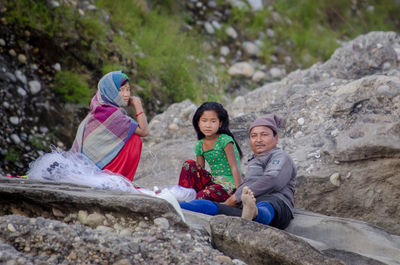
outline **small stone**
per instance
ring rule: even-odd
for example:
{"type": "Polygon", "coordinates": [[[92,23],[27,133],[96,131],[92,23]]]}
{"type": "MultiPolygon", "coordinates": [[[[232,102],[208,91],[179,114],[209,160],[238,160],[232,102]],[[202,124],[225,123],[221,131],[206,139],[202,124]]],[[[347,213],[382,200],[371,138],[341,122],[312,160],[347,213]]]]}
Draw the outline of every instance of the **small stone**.
{"type": "Polygon", "coordinates": [[[158,227],[163,230],[165,230],[169,229],[169,222],[166,218],[160,217],[155,219],[154,220],[154,224],[158,227]]]}
{"type": "Polygon", "coordinates": [[[335,173],[331,175],[330,178],[330,182],[335,186],[339,187],[341,183],[340,182],[340,175],[339,173],[335,173]]]}
{"type": "Polygon", "coordinates": [[[96,227],[96,231],[97,230],[104,232],[112,232],[113,230],[112,228],[107,226],[101,225],[100,225],[96,227]]]}
{"type": "Polygon", "coordinates": [[[87,222],[87,218],[88,214],[86,210],[80,210],[78,213],[78,219],[81,224],[86,224],[87,222]]]}
{"type": "Polygon", "coordinates": [[[13,116],[9,118],[10,122],[14,125],[18,125],[19,123],[19,118],[15,116],[13,116]]]}
{"type": "Polygon", "coordinates": [[[130,236],[132,235],[132,231],[128,228],[124,228],[126,229],[122,229],[119,233],[120,235],[125,236],[130,236]]]}
{"type": "Polygon", "coordinates": [[[5,46],[6,44],[5,40],[1,38],[0,39],[0,46],[5,46]]]}
{"type": "Polygon", "coordinates": [[[267,36],[270,38],[274,38],[275,37],[275,33],[274,30],[273,30],[269,28],[267,30],[267,36]]]}
{"type": "Polygon", "coordinates": [[[262,71],[256,71],[253,76],[252,79],[253,81],[258,82],[262,81],[262,80],[266,79],[267,75],[262,71]]]}
{"type": "Polygon", "coordinates": [[[89,214],[87,217],[86,221],[89,226],[94,228],[100,225],[102,225],[104,220],[105,220],[105,216],[96,212],[95,213],[89,214]]]}
{"type": "Polygon", "coordinates": [[[220,30],[222,27],[219,22],[214,20],[213,22],[212,20],[212,25],[215,29],[220,30]]]}
{"type": "MultiPolygon", "coordinates": [[[[116,265],[131,265],[131,262],[127,259],[122,259],[117,261],[113,264],[116,265]]],[[[136,257],[135,258],[136,260],[136,257]]]]}
{"type": "Polygon", "coordinates": [[[14,57],[17,55],[14,49],[10,49],[9,52],[10,55],[14,57]]]}
{"type": "Polygon", "coordinates": [[[18,87],[17,89],[17,93],[23,97],[27,95],[26,91],[21,87],[18,87]]]}
{"type": "Polygon", "coordinates": [[[305,121],[303,117],[302,117],[297,120],[298,124],[302,126],[303,124],[304,126],[305,121]]]}
{"type": "Polygon", "coordinates": [[[60,63],[57,63],[52,66],[54,70],[59,71],[61,70],[61,66],[60,63]]]}
{"type": "Polygon", "coordinates": [[[77,257],[75,253],[76,252],[71,252],[68,257],[70,260],[75,260],[77,257]]]}
{"type": "Polygon", "coordinates": [[[274,67],[269,70],[271,71],[269,71],[272,77],[272,78],[277,79],[282,77],[282,72],[279,68],[275,67],[274,67]]]}
{"type": "Polygon", "coordinates": [[[24,63],[24,65],[27,61],[27,59],[25,55],[23,54],[19,54],[17,58],[20,63],[24,63]]]}
{"type": "Polygon", "coordinates": [[[207,33],[210,34],[214,34],[215,31],[212,25],[210,24],[212,23],[206,22],[204,25],[204,27],[207,33]]]}
{"type": "Polygon", "coordinates": [[[27,83],[27,79],[26,76],[21,72],[23,71],[17,70],[15,72],[15,76],[16,76],[18,80],[25,84],[27,83]]]}
{"type": "Polygon", "coordinates": [[[20,145],[21,141],[19,136],[15,134],[13,134],[9,137],[14,141],[14,143],[18,145],[19,143],[20,145]]]}
{"type": "Polygon", "coordinates": [[[220,50],[221,55],[226,56],[230,53],[230,49],[226,46],[222,46],[221,45],[220,50]]]}
{"type": "Polygon", "coordinates": [[[252,77],[252,76],[254,73],[254,69],[249,63],[245,62],[238,62],[231,66],[228,70],[229,75],[234,76],[239,76],[252,77]]]}
{"type": "Polygon", "coordinates": [[[170,124],[168,128],[170,129],[168,130],[175,131],[179,130],[179,126],[175,123],[171,123],[173,124],[170,124]]]}
{"type": "Polygon", "coordinates": [[[236,31],[233,27],[229,26],[230,27],[227,27],[225,31],[228,36],[234,39],[235,39],[239,36],[238,35],[236,31]]]}
{"type": "Polygon", "coordinates": [[[232,259],[230,257],[226,256],[218,255],[220,256],[216,256],[216,259],[221,262],[223,263],[232,264],[232,259]]]}
{"type": "Polygon", "coordinates": [[[149,226],[146,222],[142,221],[140,221],[138,225],[140,228],[148,228],[149,226]]]}
{"type": "Polygon", "coordinates": [[[52,213],[53,211],[54,216],[59,217],[65,217],[65,214],[60,210],[56,208],[52,208],[52,213]]]}
{"type": "Polygon", "coordinates": [[[249,55],[254,56],[259,56],[261,53],[261,51],[257,45],[251,42],[247,41],[244,41],[242,45],[244,49],[249,55]]]}
{"type": "Polygon", "coordinates": [[[13,224],[8,224],[7,227],[9,231],[13,233],[17,231],[16,230],[13,224]]]}
{"type": "Polygon", "coordinates": [[[38,94],[36,93],[40,92],[41,88],[41,85],[39,81],[33,80],[34,81],[29,81],[29,85],[31,93],[34,94],[38,94]]]}

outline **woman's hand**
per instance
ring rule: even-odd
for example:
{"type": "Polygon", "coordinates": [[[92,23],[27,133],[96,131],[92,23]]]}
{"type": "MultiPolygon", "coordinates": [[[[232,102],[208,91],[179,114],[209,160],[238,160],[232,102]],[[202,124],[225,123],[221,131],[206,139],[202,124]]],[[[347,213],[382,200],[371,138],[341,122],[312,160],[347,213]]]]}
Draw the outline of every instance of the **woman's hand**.
{"type": "Polygon", "coordinates": [[[139,97],[133,96],[129,98],[129,104],[132,105],[135,109],[138,114],[138,111],[139,109],[139,113],[141,111],[143,111],[142,103],[139,97]]]}
{"type": "Polygon", "coordinates": [[[136,128],[135,133],[136,134],[140,136],[144,137],[148,135],[148,126],[147,119],[142,106],[142,103],[139,97],[133,96],[131,96],[129,101],[130,105],[131,105],[135,108],[136,114],[136,118],[138,123],[138,127],[136,128]]]}

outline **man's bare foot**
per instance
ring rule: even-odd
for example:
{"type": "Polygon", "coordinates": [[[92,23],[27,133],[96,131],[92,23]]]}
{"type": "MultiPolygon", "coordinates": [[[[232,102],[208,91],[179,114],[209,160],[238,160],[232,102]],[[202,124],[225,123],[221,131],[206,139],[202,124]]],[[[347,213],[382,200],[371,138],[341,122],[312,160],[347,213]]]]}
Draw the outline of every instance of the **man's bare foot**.
{"type": "Polygon", "coordinates": [[[242,195],[242,200],[243,206],[242,215],[241,217],[249,220],[253,220],[257,215],[258,214],[258,210],[255,203],[256,203],[256,200],[254,196],[252,191],[246,186],[243,188],[242,195]]]}

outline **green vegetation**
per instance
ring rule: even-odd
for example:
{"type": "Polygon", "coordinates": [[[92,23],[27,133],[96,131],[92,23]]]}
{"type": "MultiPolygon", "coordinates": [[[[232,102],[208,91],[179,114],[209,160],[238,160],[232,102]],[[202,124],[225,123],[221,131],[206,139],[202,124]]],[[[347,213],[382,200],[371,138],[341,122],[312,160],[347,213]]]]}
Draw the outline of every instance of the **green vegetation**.
{"type": "MultiPolygon", "coordinates": [[[[5,15],[8,23],[18,29],[29,30],[37,37],[44,37],[45,41],[55,42],[48,47],[57,47],[63,71],[55,75],[54,90],[67,102],[88,104],[93,91],[102,75],[113,70],[124,70],[138,86],[134,92],[143,98],[147,110],[155,114],[170,104],[188,98],[197,103],[202,101],[221,98],[228,79],[225,69],[212,68],[209,64],[217,64],[208,60],[209,53],[202,48],[203,38],[192,31],[185,30],[185,23],[195,25],[196,21],[182,9],[183,3],[176,0],[154,0],[150,1],[134,0],[95,0],[98,9],[81,12],[68,1],[59,1],[60,6],[52,6],[51,1],[41,0],[7,1],[7,11],[5,15]],[[218,76],[217,83],[211,80],[218,76]]],[[[262,34],[266,35],[261,48],[263,63],[267,65],[272,63],[271,58],[277,58],[279,62],[284,62],[286,57],[290,57],[292,62],[287,62],[287,70],[308,67],[316,62],[327,60],[338,46],[339,41],[346,41],[373,30],[398,30],[400,6],[397,1],[359,0],[351,1],[284,0],[274,1],[263,10],[253,11],[248,7],[230,7],[227,21],[221,21],[222,28],[214,33],[220,44],[233,44],[224,30],[229,26],[233,26],[242,38],[248,40],[258,40],[262,34]],[[275,36],[269,37],[267,31],[275,36]]],[[[26,45],[27,39],[16,40],[22,48],[26,45]]],[[[216,0],[219,5],[229,8],[226,1],[216,0]]]]}
{"type": "Polygon", "coordinates": [[[89,102],[90,98],[93,93],[89,88],[89,86],[87,82],[83,76],[76,73],[65,71],[59,71],[56,75],[54,85],[54,91],[62,96],[64,100],[68,102],[79,103],[85,103],[89,102]]]}
{"type": "Polygon", "coordinates": [[[62,1],[58,7],[51,6],[50,1],[40,0],[20,0],[15,3],[8,0],[7,20],[12,24],[35,31],[52,39],[65,42],[67,48],[60,57],[64,72],[58,72],[55,78],[54,89],[66,102],[83,103],[88,103],[90,99],[90,91],[87,86],[95,87],[102,74],[120,69],[125,71],[142,88],[136,91],[144,100],[145,106],[155,112],[172,103],[188,98],[198,103],[203,100],[207,100],[209,95],[215,95],[221,93],[214,84],[207,82],[207,77],[211,74],[203,69],[208,55],[201,47],[202,39],[193,32],[181,32],[185,23],[180,15],[180,4],[173,0],[153,0],[151,11],[140,0],[96,0],[97,10],[88,11],[83,15],[79,13],[77,9],[62,1]],[[104,16],[104,9],[110,14],[109,18],[104,16]],[[89,85],[83,76],[92,76],[88,79],[89,85]]]}
{"type": "Polygon", "coordinates": [[[8,151],[5,156],[5,160],[7,161],[14,162],[18,160],[18,154],[15,150],[15,149],[11,147],[8,151]]]}
{"type": "Polygon", "coordinates": [[[42,150],[46,149],[46,147],[44,143],[45,140],[44,137],[43,137],[39,135],[30,135],[28,139],[30,143],[34,148],[38,150],[42,150]]]}
{"type": "MultiPolygon", "coordinates": [[[[272,29],[276,35],[272,38],[266,37],[262,48],[264,63],[269,64],[271,55],[276,56],[281,62],[284,56],[290,56],[293,61],[290,70],[308,67],[317,62],[327,60],[336,48],[339,47],[338,40],[343,41],[351,40],[361,34],[376,30],[383,31],[398,31],[399,25],[398,15],[400,11],[400,4],[390,0],[380,1],[376,0],[356,1],[339,0],[335,1],[301,0],[283,0],[276,3],[263,10],[254,12],[247,8],[233,8],[228,23],[232,24],[250,39],[257,39],[260,32],[264,32],[268,29],[272,29]]],[[[222,37],[221,42],[226,41],[222,37]]]]}
{"type": "MultiPolygon", "coordinates": [[[[135,1],[125,0],[121,1],[101,0],[97,4],[110,12],[112,23],[122,29],[125,34],[114,36],[113,41],[115,47],[119,47],[119,51],[123,58],[135,58],[137,69],[135,81],[142,89],[137,92],[148,105],[154,105],[154,98],[160,101],[162,106],[188,98],[198,103],[202,100],[206,100],[209,95],[218,94],[218,88],[207,82],[204,64],[207,55],[201,48],[201,38],[193,33],[182,32],[181,28],[184,23],[180,17],[170,12],[171,6],[176,9],[172,1],[164,4],[170,8],[156,8],[150,11],[145,11],[135,1]]],[[[109,71],[110,67],[104,67],[103,72],[109,71]]]]}

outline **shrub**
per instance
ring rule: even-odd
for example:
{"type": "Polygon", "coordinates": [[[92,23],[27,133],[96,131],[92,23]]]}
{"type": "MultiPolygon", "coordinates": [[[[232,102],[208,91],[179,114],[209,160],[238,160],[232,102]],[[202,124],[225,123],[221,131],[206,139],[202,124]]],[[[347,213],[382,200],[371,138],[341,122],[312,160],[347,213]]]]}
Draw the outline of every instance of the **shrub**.
{"type": "Polygon", "coordinates": [[[54,86],[53,90],[58,94],[62,96],[63,100],[67,102],[87,104],[90,100],[91,94],[93,93],[89,88],[88,84],[86,80],[83,76],[76,73],[71,72],[67,71],[60,71],[56,74],[54,86]]]}

